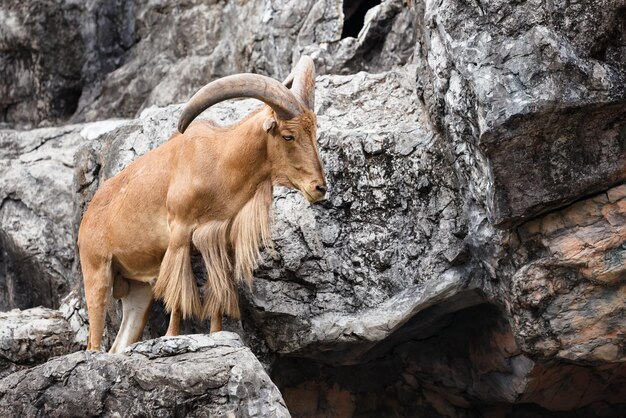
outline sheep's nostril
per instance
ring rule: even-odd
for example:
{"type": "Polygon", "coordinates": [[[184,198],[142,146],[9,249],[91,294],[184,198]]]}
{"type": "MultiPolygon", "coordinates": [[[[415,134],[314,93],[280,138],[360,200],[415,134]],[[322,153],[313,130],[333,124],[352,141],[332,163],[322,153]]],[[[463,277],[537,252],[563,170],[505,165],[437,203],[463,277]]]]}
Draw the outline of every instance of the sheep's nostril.
{"type": "Polygon", "coordinates": [[[316,190],[323,194],[325,194],[327,190],[327,188],[323,186],[319,185],[316,185],[316,190]]]}

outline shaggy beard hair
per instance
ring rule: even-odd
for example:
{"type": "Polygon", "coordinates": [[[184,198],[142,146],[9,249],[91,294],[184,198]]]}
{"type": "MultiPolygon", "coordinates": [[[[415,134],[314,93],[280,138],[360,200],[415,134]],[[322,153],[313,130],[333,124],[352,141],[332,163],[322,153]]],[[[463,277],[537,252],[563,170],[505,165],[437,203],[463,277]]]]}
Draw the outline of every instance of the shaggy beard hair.
{"type": "Polygon", "coordinates": [[[259,185],[254,195],[240,210],[234,218],[222,221],[212,221],[197,227],[192,236],[192,243],[202,255],[207,272],[207,280],[203,290],[205,302],[201,303],[200,294],[191,265],[191,243],[187,242],[177,247],[168,247],[160,267],[159,275],[154,288],[155,297],[162,298],[168,311],[177,310],[184,319],[193,316],[203,319],[224,314],[236,319],[240,317],[237,286],[244,281],[251,288],[253,275],[260,255],[260,247],[272,248],[270,233],[272,193],[271,180],[259,185]]]}
{"type": "Polygon", "coordinates": [[[223,314],[238,320],[240,316],[237,287],[241,283],[245,283],[251,288],[253,276],[253,272],[257,265],[260,254],[261,245],[266,248],[272,248],[270,232],[271,217],[272,187],[271,181],[267,181],[259,185],[254,195],[241,209],[234,218],[222,221],[213,221],[200,226],[194,231],[192,240],[194,245],[202,255],[207,272],[207,280],[204,286],[204,301],[201,311],[195,310],[196,315],[204,319],[213,316],[219,316],[223,314]]]}

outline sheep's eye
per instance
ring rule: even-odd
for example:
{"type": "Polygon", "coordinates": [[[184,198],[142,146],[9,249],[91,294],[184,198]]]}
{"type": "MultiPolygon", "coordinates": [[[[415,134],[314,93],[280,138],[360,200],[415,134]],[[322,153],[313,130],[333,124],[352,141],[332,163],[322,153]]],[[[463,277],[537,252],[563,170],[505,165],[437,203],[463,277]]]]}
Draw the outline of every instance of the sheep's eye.
{"type": "Polygon", "coordinates": [[[295,139],[294,136],[290,135],[283,135],[283,139],[287,141],[293,141],[295,139]]]}

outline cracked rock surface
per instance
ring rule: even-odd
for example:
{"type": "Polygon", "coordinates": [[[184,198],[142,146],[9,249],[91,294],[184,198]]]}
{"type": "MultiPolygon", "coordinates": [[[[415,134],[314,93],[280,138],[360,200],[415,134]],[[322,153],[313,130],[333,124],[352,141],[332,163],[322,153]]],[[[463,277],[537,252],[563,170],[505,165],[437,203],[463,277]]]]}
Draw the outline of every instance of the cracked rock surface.
{"type": "Polygon", "coordinates": [[[40,307],[28,309],[23,311],[16,309],[6,312],[0,312],[0,378],[4,377],[19,370],[43,363],[53,357],[70,353],[85,347],[82,341],[84,335],[77,336],[68,318],[58,311],[40,307]]]}
{"type": "Polygon", "coordinates": [[[415,43],[415,8],[406,8],[401,0],[386,0],[366,17],[367,23],[359,35],[343,37],[344,15],[343,0],[236,1],[165,1],[91,0],[79,3],[69,0],[50,3],[44,1],[24,2],[13,0],[0,4],[0,23],[4,29],[0,34],[0,75],[8,81],[0,84],[0,122],[10,127],[32,127],[70,121],[90,121],[118,117],[134,118],[144,109],[153,105],[162,106],[187,100],[195,91],[209,81],[234,73],[255,72],[283,79],[303,52],[312,55],[320,62],[318,73],[354,72],[359,70],[380,71],[408,62],[415,43]]]}
{"type": "MultiPolygon", "coordinates": [[[[275,189],[272,235],[276,251],[264,254],[251,290],[241,289],[242,321],[226,324],[242,336],[283,394],[289,412],[298,417],[430,416],[435,417],[626,417],[626,287],[626,57],[626,4],[623,0],[543,1],[386,0],[381,2],[335,0],[237,2],[164,1],[116,2],[58,2],[58,9],[9,1],[0,8],[0,74],[17,74],[21,65],[31,69],[19,83],[1,83],[0,120],[17,127],[122,116],[131,118],[20,131],[0,130],[0,310],[59,306],[75,344],[86,341],[81,281],[73,242],[82,214],[99,185],[139,156],[166,141],[175,130],[181,102],[206,81],[235,72],[252,71],[282,79],[301,53],[312,55],[317,66],[316,105],[320,151],[329,181],[328,201],[311,207],[297,192],[275,189]],[[66,57],[74,70],[80,67],[83,90],[76,108],[62,117],[36,103],[51,103],[55,85],[40,80],[45,71],[28,65],[49,24],[29,33],[26,16],[45,22],[80,16],[89,26],[42,43],[88,45],[109,39],[112,49],[84,48],[112,61],[100,69],[101,58],[66,57]],[[110,23],[108,36],[80,43],[73,32],[88,34],[101,19],[110,23]]],[[[129,386],[160,415],[203,415],[206,409],[231,404],[222,384],[232,369],[224,369],[219,356],[243,349],[232,336],[218,342],[194,338],[149,340],[120,357],[77,353],[10,375],[1,382],[0,405],[5,408],[44,408],[69,414],[74,401],[66,392],[85,393],[92,414],[114,415],[139,401],[120,397],[129,386]],[[220,377],[171,372],[194,364],[196,356],[220,377]],[[39,401],[18,399],[31,382],[42,395],[39,401]],[[203,397],[194,391],[206,380],[221,394],[203,397]],[[148,376],[164,384],[157,387],[133,376],[148,376]],[[158,397],[171,402],[159,410],[158,397]]],[[[49,359],[46,336],[11,345],[4,368],[12,372],[49,359]]],[[[235,122],[260,105],[256,100],[219,103],[201,116],[223,125],[235,122]]],[[[143,339],[164,335],[168,317],[156,302],[143,339]]],[[[119,325],[119,305],[110,305],[105,341],[111,342],[119,325]]],[[[208,322],[185,322],[185,332],[207,332],[208,322]]],[[[26,311],[9,315],[9,330],[20,329],[26,311]]],[[[245,383],[234,389],[239,400],[246,397],[245,383]]],[[[52,321],[60,314],[46,311],[52,321]]]]}
{"type": "Polygon", "coordinates": [[[251,417],[290,417],[280,393],[250,350],[244,346],[236,334],[222,332],[210,336],[200,335],[161,338],[136,344],[122,354],[112,355],[101,353],[80,352],[53,359],[42,365],[13,374],[0,381],[0,415],[5,416],[44,416],[57,417],[80,416],[180,416],[201,417],[216,416],[251,417]]]}
{"type": "MultiPolygon", "coordinates": [[[[461,146],[479,148],[489,161],[487,174],[493,183],[491,190],[484,190],[493,222],[502,227],[518,224],[531,217],[571,202],[583,196],[606,190],[624,180],[626,152],[623,140],[626,129],[626,63],[623,46],[626,3],[622,0],[573,3],[566,0],[551,2],[536,0],[520,2],[501,0],[482,3],[456,0],[428,1],[421,4],[419,43],[413,58],[420,68],[418,81],[422,98],[429,108],[433,118],[444,131],[458,154],[461,146]]],[[[466,162],[469,171],[476,163],[466,162]]]]}
{"type": "Polygon", "coordinates": [[[44,128],[30,131],[0,130],[0,273],[3,279],[0,283],[0,310],[19,308],[23,309],[40,305],[47,307],[58,307],[62,298],[71,290],[70,272],[74,258],[75,248],[72,219],[74,202],[74,194],[70,188],[73,183],[74,155],[79,147],[86,142],[118,125],[120,121],[105,121],[88,124],[51,128],[44,128]]]}
{"type": "Polygon", "coordinates": [[[282,193],[275,200],[275,225],[273,239],[278,251],[274,257],[268,257],[257,272],[252,291],[249,295],[250,315],[255,324],[263,324],[262,333],[272,349],[283,353],[304,352],[308,356],[317,351],[327,359],[345,344],[368,344],[383,340],[417,311],[464,288],[472,272],[463,238],[467,223],[460,208],[456,178],[450,167],[441,138],[430,127],[423,108],[413,106],[407,111],[407,104],[415,101],[413,66],[403,70],[374,75],[363,73],[347,77],[322,77],[318,83],[318,111],[320,151],[330,186],[328,202],[321,206],[309,206],[297,192],[282,193]]]}

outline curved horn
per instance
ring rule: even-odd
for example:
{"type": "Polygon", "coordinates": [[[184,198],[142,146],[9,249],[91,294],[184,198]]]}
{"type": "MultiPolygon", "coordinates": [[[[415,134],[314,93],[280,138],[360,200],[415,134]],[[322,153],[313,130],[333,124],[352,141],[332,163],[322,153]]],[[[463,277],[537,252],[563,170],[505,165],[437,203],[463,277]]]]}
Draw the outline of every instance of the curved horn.
{"type": "Polygon", "coordinates": [[[306,107],[312,111],[314,110],[315,96],[315,68],[313,60],[308,56],[302,56],[293,71],[284,83],[293,80],[291,90],[306,107]]]}
{"type": "Polygon", "coordinates": [[[260,100],[269,105],[277,114],[280,118],[288,120],[303,112],[303,108],[293,93],[278,81],[258,74],[237,74],[216,80],[206,85],[193,95],[185,106],[179,119],[178,130],[183,133],[191,122],[201,113],[211,106],[225,100],[242,97],[248,97],[260,100]]]}

